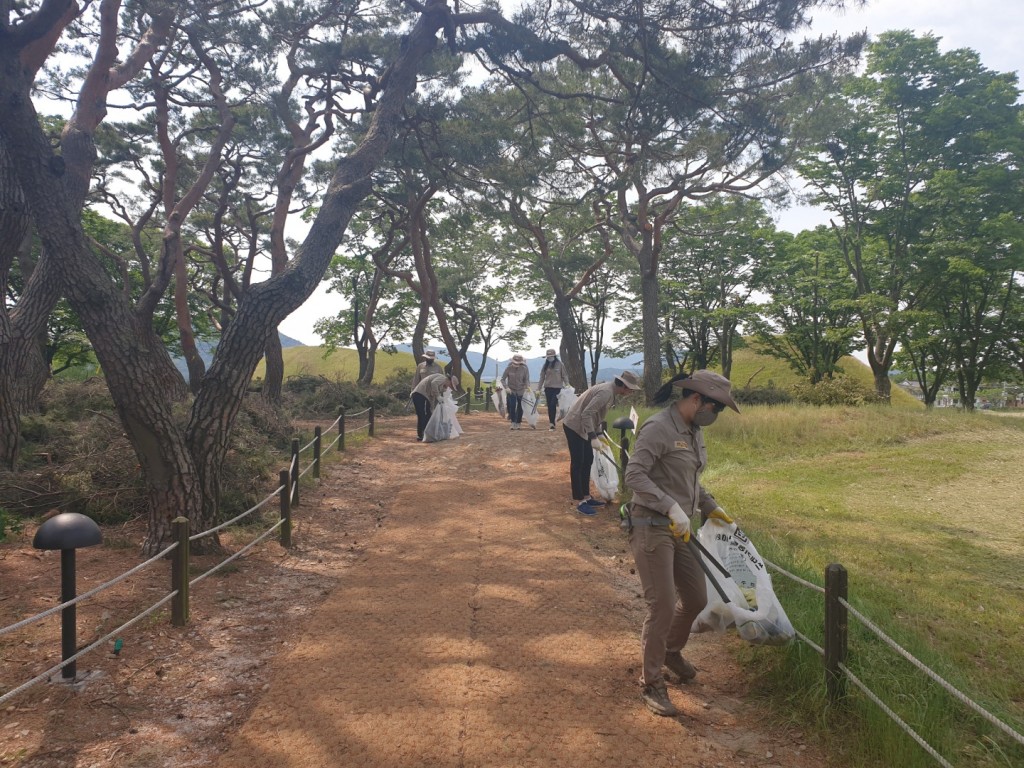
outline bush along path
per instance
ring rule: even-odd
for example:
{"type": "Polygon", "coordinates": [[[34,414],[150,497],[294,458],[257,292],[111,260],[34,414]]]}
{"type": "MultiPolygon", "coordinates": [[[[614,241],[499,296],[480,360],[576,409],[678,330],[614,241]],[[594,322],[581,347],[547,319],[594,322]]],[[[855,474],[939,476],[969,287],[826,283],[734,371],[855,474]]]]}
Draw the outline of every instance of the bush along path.
{"type": "MultiPolygon", "coordinates": [[[[799,768],[826,765],[824,757],[792,730],[771,726],[764,704],[750,700],[732,652],[735,637],[695,636],[686,654],[700,670],[697,682],[669,690],[682,713],[677,719],[651,715],[638,698],[639,631],[644,613],[639,584],[613,507],[590,519],[577,514],[569,496],[566,448],[561,430],[510,432],[496,414],[476,413],[462,418],[463,437],[438,444],[417,444],[412,418],[379,424],[378,437],[359,449],[359,469],[354,475],[344,463],[327,468],[321,488],[305,493],[302,504],[329,514],[370,516],[376,521],[367,539],[346,545],[352,561],[341,562],[319,600],[287,626],[288,640],[264,668],[260,696],[205,753],[218,768],[378,766],[748,766],[799,768]]],[[[302,507],[297,513],[297,564],[316,561],[315,545],[302,536],[302,507]]]]}

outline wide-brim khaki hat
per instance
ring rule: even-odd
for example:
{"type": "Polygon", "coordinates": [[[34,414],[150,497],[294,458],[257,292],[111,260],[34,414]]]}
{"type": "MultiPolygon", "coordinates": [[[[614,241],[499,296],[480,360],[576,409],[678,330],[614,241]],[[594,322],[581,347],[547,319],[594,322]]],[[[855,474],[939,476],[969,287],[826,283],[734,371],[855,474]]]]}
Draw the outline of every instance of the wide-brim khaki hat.
{"type": "Polygon", "coordinates": [[[516,354],[511,358],[511,363],[515,365],[524,365],[525,361],[524,357],[520,354],[516,354]]]}
{"type": "Polygon", "coordinates": [[[545,356],[550,359],[556,357],[556,351],[553,349],[549,349],[547,350],[546,351],[545,356]]]}
{"type": "Polygon", "coordinates": [[[632,390],[641,390],[643,385],[639,376],[635,372],[626,370],[621,373],[616,377],[623,385],[632,390]]]}
{"type": "Polygon", "coordinates": [[[427,351],[423,354],[422,358],[426,360],[434,361],[436,358],[436,353],[433,351],[427,351]]]}
{"type": "Polygon", "coordinates": [[[740,412],[731,394],[731,382],[722,375],[706,369],[696,371],[688,377],[674,382],[674,386],[694,391],[706,397],[729,407],[736,412],[740,412]]]}

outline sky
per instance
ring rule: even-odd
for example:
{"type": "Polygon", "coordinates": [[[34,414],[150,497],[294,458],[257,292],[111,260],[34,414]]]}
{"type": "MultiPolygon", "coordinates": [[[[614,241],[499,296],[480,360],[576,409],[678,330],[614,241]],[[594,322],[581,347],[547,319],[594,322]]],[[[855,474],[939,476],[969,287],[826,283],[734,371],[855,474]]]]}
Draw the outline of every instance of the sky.
{"type": "MultiPolygon", "coordinates": [[[[1024,3],[1020,0],[874,0],[862,8],[838,12],[816,11],[810,34],[824,34],[835,31],[845,34],[866,31],[871,37],[891,29],[908,29],[918,34],[930,33],[940,38],[940,49],[970,48],[979,53],[982,66],[1000,72],[1024,72],[1024,3]]],[[[321,342],[313,331],[313,325],[319,318],[338,312],[339,298],[321,287],[297,310],[280,325],[281,332],[306,344],[316,345],[321,342]]],[[[795,232],[827,222],[827,215],[822,211],[804,206],[798,206],[776,215],[779,228],[795,232]]],[[[492,353],[499,359],[508,359],[514,351],[530,357],[543,355],[536,329],[529,331],[528,347],[512,351],[500,344],[492,353]]]]}

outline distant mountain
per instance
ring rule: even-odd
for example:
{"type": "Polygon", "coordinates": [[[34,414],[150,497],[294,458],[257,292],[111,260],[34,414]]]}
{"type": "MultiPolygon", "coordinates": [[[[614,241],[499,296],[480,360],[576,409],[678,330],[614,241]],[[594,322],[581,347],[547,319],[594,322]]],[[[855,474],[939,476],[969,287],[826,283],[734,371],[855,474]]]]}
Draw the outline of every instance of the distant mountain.
{"type": "MultiPolygon", "coordinates": [[[[638,373],[642,371],[642,355],[633,355],[624,358],[606,357],[601,358],[597,381],[608,381],[618,376],[625,370],[632,370],[638,373]]],[[[489,382],[501,377],[511,359],[497,360],[489,357],[482,376],[483,380],[489,382]]],[[[526,358],[526,363],[529,368],[532,382],[538,381],[545,359],[542,355],[542,357],[526,358]]],[[[470,351],[467,355],[469,362],[474,368],[478,368],[483,358],[481,353],[470,351]]],[[[447,351],[444,347],[428,346],[428,350],[432,349],[438,354],[438,358],[448,362],[447,351]]],[[[411,354],[412,350],[408,344],[395,345],[397,350],[411,354]]]]}
{"type": "MultiPolygon", "coordinates": [[[[218,342],[210,340],[198,340],[197,346],[200,356],[208,368],[212,360],[218,342]]],[[[283,348],[303,346],[302,342],[296,340],[279,332],[279,337],[283,348]]],[[[186,362],[183,357],[175,357],[173,360],[175,366],[186,378],[188,371],[186,362]]]]}

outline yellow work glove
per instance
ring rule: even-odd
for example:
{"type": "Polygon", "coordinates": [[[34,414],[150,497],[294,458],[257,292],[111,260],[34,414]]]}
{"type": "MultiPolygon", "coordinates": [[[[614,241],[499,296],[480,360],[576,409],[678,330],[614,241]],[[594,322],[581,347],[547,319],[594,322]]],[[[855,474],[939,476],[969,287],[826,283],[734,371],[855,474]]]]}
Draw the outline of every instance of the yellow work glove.
{"type": "Polygon", "coordinates": [[[691,533],[690,519],[678,504],[673,504],[672,508],[669,510],[668,515],[671,521],[669,529],[676,538],[680,538],[685,542],[689,541],[691,533]]]}
{"type": "Polygon", "coordinates": [[[706,515],[706,519],[717,519],[722,521],[727,524],[731,524],[735,521],[727,514],[721,506],[717,507],[706,515]]]}

